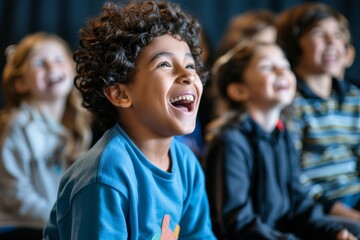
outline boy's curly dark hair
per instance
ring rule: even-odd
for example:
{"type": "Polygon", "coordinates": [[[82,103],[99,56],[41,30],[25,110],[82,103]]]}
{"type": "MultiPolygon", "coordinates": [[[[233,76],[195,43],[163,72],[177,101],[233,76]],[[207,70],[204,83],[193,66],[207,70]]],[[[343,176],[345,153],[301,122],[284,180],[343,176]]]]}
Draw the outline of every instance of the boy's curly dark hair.
{"type": "Polygon", "coordinates": [[[200,28],[198,21],[182,11],[179,5],[165,1],[148,0],[146,1],[135,1],[123,8],[119,5],[111,2],[104,3],[102,14],[89,20],[86,26],[80,30],[80,49],[74,53],[74,59],[77,64],[76,68],[77,72],[75,79],[75,84],[82,94],[83,100],[83,106],[94,114],[99,125],[104,130],[114,125],[117,120],[117,113],[115,107],[108,101],[103,92],[104,88],[118,83],[127,84],[131,83],[131,76],[136,70],[135,63],[143,47],[151,43],[154,38],[162,35],[169,34],[184,41],[188,44],[195,61],[196,69],[203,83],[207,80],[208,75],[200,58],[201,51],[199,38],[200,28]]]}

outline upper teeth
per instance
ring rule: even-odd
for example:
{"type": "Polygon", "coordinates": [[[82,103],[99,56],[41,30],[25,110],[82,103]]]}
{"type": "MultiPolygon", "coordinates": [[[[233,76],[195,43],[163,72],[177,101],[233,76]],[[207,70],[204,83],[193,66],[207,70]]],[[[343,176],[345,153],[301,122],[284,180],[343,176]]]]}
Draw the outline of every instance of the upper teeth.
{"type": "Polygon", "coordinates": [[[177,101],[184,100],[190,101],[194,101],[194,96],[192,95],[184,95],[176,97],[175,97],[171,99],[170,98],[170,103],[173,103],[177,101]]]}

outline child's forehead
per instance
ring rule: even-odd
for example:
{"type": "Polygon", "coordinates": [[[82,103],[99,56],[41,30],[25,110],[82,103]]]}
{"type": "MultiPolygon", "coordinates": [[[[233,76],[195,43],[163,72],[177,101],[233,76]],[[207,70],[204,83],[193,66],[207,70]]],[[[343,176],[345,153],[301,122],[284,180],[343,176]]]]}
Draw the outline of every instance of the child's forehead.
{"type": "Polygon", "coordinates": [[[158,37],[155,37],[148,45],[144,46],[138,58],[145,57],[150,58],[154,57],[158,54],[163,52],[167,53],[187,53],[185,54],[191,56],[191,53],[190,48],[187,42],[171,35],[170,34],[166,34],[158,37]]]}
{"type": "Polygon", "coordinates": [[[28,54],[27,59],[31,59],[35,57],[44,57],[63,56],[71,59],[71,53],[67,51],[67,50],[64,46],[64,45],[57,41],[52,39],[47,39],[38,42],[34,44],[28,54]]]}
{"type": "Polygon", "coordinates": [[[278,46],[274,44],[268,44],[264,45],[260,45],[258,46],[254,49],[254,53],[253,56],[260,57],[270,56],[270,58],[273,54],[277,54],[283,55],[283,53],[282,49],[278,46]]]}
{"type": "Polygon", "coordinates": [[[327,32],[335,34],[342,34],[342,37],[345,42],[348,42],[350,38],[350,34],[346,26],[343,25],[339,20],[334,17],[328,17],[320,19],[319,20],[308,27],[301,36],[307,36],[314,30],[324,31],[327,32]]]}
{"type": "Polygon", "coordinates": [[[30,52],[35,53],[41,51],[47,51],[48,49],[57,50],[55,51],[65,52],[65,49],[63,45],[57,41],[52,39],[46,39],[36,42],[32,47],[32,51],[30,52]]]}
{"type": "Polygon", "coordinates": [[[166,43],[171,43],[186,44],[188,47],[188,43],[179,36],[177,35],[173,35],[169,33],[167,34],[166,34],[154,37],[152,41],[149,44],[149,46],[154,47],[156,46],[161,48],[165,48],[170,44],[163,44],[166,43]]]}
{"type": "Polygon", "coordinates": [[[338,20],[334,17],[329,16],[329,17],[322,18],[315,21],[308,27],[311,28],[312,28],[325,25],[325,24],[340,28],[340,24],[338,20]]]}
{"type": "Polygon", "coordinates": [[[313,30],[316,29],[324,29],[336,32],[346,32],[346,30],[344,26],[342,26],[340,22],[334,17],[325,17],[327,18],[322,18],[315,21],[308,26],[303,32],[303,34],[307,34],[313,30]]]}
{"type": "Polygon", "coordinates": [[[254,51],[250,61],[254,64],[267,60],[273,61],[280,61],[287,60],[282,50],[279,46],[271,44],[272,45],[261,45],[257,47],[254,51]]]}

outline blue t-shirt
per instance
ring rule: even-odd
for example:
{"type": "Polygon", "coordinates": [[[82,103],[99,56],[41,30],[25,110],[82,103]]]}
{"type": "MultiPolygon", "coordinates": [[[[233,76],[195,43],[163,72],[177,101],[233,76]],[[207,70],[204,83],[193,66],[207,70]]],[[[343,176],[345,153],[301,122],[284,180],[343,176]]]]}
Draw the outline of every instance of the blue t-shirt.
{"type": "Polygon", "coordinates": [[[193,153],[183,144],[175,140],[171,143],[170,152],[172,163],[171,172],[162,171],[151,163],[120,127],[117,123],[113,128],[109,129],[92,149],[81,159],[75,162],[62,178],[57,199],[44,232],[45,239],[82,239],[86,240],[95,239],[160,239],[161,235],[176,236],[180,226],[179,239],[215,239],[212,232],[207,195],[205,189],[204,176],[201,166],[193,153]]]}

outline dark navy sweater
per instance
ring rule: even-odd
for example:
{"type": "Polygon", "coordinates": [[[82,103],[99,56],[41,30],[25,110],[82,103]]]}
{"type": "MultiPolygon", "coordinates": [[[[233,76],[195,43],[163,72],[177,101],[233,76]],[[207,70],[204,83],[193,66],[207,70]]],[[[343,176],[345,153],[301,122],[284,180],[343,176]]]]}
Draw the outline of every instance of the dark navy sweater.
{"type": "Polygon", "coordinates": [[[335,235],[341,228],[340,224],[330,223],[324,218],[323,209],[320,205],[316,204],[307,196],[299,179],[300,169],[298,157],[286,130],[280,121],[275,130],[270,133],[264,132],[250,117],[246,116],[238,120],[226,124],[213,139],[208,147],[205,157],[205,168],[207,183],[207,188],[211,209],[214,231],[220,239],[224,237],[219,234],[219,230],[226,230],[228,239],[316,239],[336,239],[335,235]]]}

